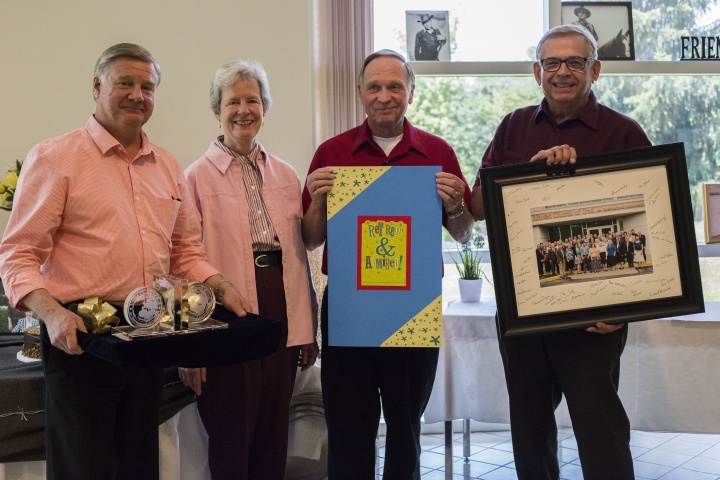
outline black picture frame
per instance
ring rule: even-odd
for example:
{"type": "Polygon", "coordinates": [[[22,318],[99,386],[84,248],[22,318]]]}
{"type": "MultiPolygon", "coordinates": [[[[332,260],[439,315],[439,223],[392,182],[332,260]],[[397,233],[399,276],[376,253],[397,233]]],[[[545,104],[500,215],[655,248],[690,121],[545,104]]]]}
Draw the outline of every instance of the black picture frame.
{"type": "Polygon", "coordinates": [[[450,22],[449,10],[409,10],[404,12],[406,17],[406,40],[409,61],[451,61],[450,22]]]}
{"type": "Polygon", "coordinates": [[[580,156],[574,165],[548,167],[543,161],[481,169],[480,175],[501,335],[508,336],[591,326],[600,321],[610,324],[630,322],[704,312],[704,304],[684,147],[681,143],[580,156]],[[609,270],[602,275],[570,275],[555,283],[539,274],[535,251],[539,240],[553,228],[569,227],[574,221],[579,227],[604,223],[627,226],[628,236],[632,225],[647,231],[646,244],[649,260],[636,269],[609,270]]]}
{"type": "Polygon", "coordinates": [[[596,38],[598,49],[598,60],[635,60],[632,14],[632,3],[628,1],[606,2],[576,2],[561,2],[561,18],[563,24],[573,24],[584,26],[596,38]],[[581,18],[580,13],[584,13],[585,19],[581,18]]]}

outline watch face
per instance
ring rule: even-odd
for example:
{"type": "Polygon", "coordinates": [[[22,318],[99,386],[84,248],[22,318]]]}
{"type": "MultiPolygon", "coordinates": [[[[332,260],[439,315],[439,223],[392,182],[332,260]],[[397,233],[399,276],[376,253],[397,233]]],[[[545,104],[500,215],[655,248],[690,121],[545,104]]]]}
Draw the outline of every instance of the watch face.
{"type": "Polygon", "coordinates": [[[154,289],[146,287],[138,287],[129,294],[124,303],[124,311],[125,317],[129,324],[136,327],[143,328],[151,327],[155,325],[160,321],[163,311],[163,300],[161,295],[154,289]]]}
{"type": "Polygon", "coordinates": [[[188,291],[184,298],[187,300],[188,308],[188,321],[194,323],[201,323],[210,318],[214,310],[216,301],[215,296],[212,290],[204,284],[199,282],[195,282],[188,285],[188,291]]]}

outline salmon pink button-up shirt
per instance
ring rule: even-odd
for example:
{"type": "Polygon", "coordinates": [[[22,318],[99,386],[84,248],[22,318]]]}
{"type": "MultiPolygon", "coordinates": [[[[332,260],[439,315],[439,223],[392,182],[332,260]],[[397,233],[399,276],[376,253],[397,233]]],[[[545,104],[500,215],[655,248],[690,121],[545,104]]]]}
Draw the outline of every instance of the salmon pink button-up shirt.
{"type": "Polygon", "coordinates": [[[143,132],[141,149],[135,158],[129,158],[119,142],[92,117],[84,127],[41,143],[30,151],[23,165],[12,213],[0,247],[0,271],[11,306],[17,306],[23,297],[34,290],[44,288],[59,301],[66,302],[97,296],[108,302],[122,303],[132,290],[140,286],[152,286],[154,274],[169,273],[196,281],[202,281],[219,272],[209,264],[202,248],[200,226],[181,168],[169,152],[151,143],[143,132]]]}
{"type": "MultiPolygon", "coordinates": [[[[257,293],[251,231],[242,167],[238,159],[219,148],[213,143],[202,157],[192,164],[186,171],[189,187],[202,219],[203,242],[209,259],[213,264],[222,265],[224,275],[243,295],[251,305],[251,312],[258,313],[257,293]]],[[[316,296],[310,280],[305,247],[301,235],[302,205],[300,180],[292,166],[265,151],[260,144],[260,154],[257,158],[257,165],[262,176],[262,196],[282,250],[283,279],[287,307],[288,327],[287,347],[314,343],[314,328],[317,309],[316,296]]]]}

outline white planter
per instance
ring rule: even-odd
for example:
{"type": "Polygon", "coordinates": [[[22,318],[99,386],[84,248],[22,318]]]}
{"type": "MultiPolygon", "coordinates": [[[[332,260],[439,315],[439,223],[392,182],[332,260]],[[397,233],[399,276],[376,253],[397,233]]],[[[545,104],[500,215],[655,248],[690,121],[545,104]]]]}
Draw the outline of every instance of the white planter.
{"type": "Polygon", "coordinates": [[[483,279],[481,278],[479,279],[468,280],[464,279],[458,279],[459,282],[460,298],[462,302],[471,303],[477,303],[480,301],[480,297],[482,288],[483,279]]]}

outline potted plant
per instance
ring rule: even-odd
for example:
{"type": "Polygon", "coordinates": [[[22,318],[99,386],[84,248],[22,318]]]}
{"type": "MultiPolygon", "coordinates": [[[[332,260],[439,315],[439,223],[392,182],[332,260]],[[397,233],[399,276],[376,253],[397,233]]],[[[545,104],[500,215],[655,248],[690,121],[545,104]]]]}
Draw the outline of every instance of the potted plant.
{"type": "Polygon", "coordinates": [[[489,280],[485,273],[481,263],[482,257],[480,249],[484,247],[485,243],[484,237],[479,234],[466,243],[458,246],[460,260],[459,262],[451,255],[460,277],[459,279],[460,297],[462,302],[467,302],[474,303],[479,302],[483,279],[489,280]]]}

